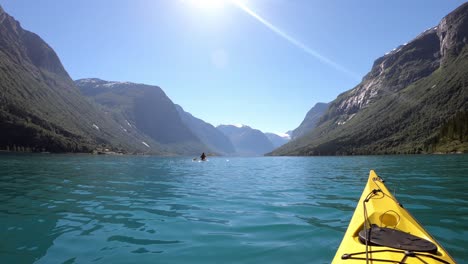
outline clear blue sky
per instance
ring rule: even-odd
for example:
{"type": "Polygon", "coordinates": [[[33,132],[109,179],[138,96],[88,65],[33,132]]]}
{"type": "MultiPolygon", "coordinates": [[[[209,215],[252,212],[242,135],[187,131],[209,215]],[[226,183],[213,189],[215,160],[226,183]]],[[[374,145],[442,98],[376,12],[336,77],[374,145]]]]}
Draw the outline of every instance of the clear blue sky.
{"type": "Polygon", "coordinates": [[[68,1],[57,0],[0,0],[4,9],[22,23],[23,27],[38,34],[55,49],[72,79],[93,77],[115,81],[129,81],[160,86],[172,100],[194,115],[214,125],[243,123],[266,132],[285,132],[298,126],[309,109],[317,102],[329,102],[339,94],[354,87],[370,69],[375,59],[399,45],[409,41],[426,29],[437,25],[441,18],[466,1],[450,0],[322,0],[245,0],[240,4],[215,5],[212,0],[91,0],[68,1]]]}

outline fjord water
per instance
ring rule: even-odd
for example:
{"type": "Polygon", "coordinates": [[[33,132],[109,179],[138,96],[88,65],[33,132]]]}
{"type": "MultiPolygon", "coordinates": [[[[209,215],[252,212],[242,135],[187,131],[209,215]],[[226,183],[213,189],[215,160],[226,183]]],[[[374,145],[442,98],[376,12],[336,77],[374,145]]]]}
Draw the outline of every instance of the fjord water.
{"type": "Polygon", "coordinates": [[[128,156],[52,155],[23,155],[1,154],[0,160],[0,263],[329,263],[340,243],[361,193],[370,169],[374,169],[386,181],[389,188],[420,222],[451,254],[460,263],[468,262],[466,247],[468,243],[468,195],[466,191],[466,177],[468,173],[468,155],[324,157],[306,157],[212,158],[207,162],[193,162],[191,158],[171,158],[128,156]]]}

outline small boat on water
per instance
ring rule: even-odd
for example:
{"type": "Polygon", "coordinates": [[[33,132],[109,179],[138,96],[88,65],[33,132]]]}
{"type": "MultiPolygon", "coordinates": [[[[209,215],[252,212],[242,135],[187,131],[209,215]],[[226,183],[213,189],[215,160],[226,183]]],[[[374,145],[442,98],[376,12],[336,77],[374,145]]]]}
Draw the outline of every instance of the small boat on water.
{"type": "Polygon", "coordinates": [[[368,180],[348,227],[343,239],[337,251],[332,263],[409,263],[457,263],[448,253],[410,214],[395,198],[386,187],[383,180],[378,175],[371,169],[368,180]]]}

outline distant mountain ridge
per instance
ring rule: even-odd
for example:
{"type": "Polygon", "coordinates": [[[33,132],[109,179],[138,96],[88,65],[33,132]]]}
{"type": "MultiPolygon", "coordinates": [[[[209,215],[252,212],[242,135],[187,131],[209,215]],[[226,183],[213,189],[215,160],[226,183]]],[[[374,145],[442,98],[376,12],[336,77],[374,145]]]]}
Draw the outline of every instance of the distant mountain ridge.
{"type": "Polygon", "coordinates": [[[266,132],[265,135],[269,140],[272,144],[274,148],[277,148],[287,143],[291,138],[289,134],[286,134],[282,136],[278,135],[278,134],[266,132]]]}
{"type": "Polygon", "coordinates": [[[467,151],[467,135],[449,139],[441,132],[443,127],[449,126],[458,131],[456,134],[463,134],[463,124],[455,123],[466,119],[468,108],[467,92],[468,88],[468,4],[467,2],[442,19],[439,25],[425,31],[408,43],[400,46],[375,61],[371,70],[355,88],[341,94],[332,102],[314,130],[274,151],[271,155],[336,155],[369,154],[421,153],[467,151]]]}
{"type": "Polygon", "coordinates": [[[218,154],[225,155],[235,155],[235,149],[233,145],[227,136],[217,129],[212,125],[200,119],[195,117],[191,114],[185,111],[180,105],[176,105],[176,108],[182,120],[187,127],[206,145],[210,148],[210,151],[213,151],[218,154]]]}
{"type": "Polygon", "coordinates": [[[184,154],[197,154],[204,152],[219,155],[230,155],[255,156],[262,155],[285,143],[289,140],[274,134],[262,132],[247,126],[239,126],[223,125],[215,127],[185,111],[182,107],[173,103],[159,87],[128,82],[105,81],[97,78],[88,78],[75,81],[83,95],[102,107],[104,112],[108,113],[127,133],[139,133],[151,137],[150,146],[155,145],[169,153],[184,154]]]}
{"type": "Polygon", "coordinates": [[[274,145],[267,137],[264,133],[259,130],[243,125],[244,126],[224,125],[218,125],[217,129],[224,133],[230,140],[234,146],[237,155],[250,156],[259,156],[271,151],[274,149],[274,145]]]}

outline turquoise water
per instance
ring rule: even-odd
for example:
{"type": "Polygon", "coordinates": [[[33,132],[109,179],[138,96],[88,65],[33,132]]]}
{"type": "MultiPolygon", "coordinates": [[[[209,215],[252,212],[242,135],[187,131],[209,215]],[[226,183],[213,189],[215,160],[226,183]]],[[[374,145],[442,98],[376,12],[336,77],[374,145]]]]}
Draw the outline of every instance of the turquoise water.
{"type": "Polygon", "coordinates": [[[234,158],[212,158],[207,162],[192,162],[191,158],[169,158],[122,156],[54,155],[13,155],[1,154],[0,162],[0,263],[289,263],[330,263],[346,229],[371,168],[387,181],[388,187],[419,221],[451,254],[459,263],[468,263],[468,195],[467,191],[468,155],[422,156],[378,156],[290,158],[286,157],[234,158]]]}

